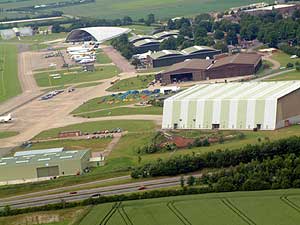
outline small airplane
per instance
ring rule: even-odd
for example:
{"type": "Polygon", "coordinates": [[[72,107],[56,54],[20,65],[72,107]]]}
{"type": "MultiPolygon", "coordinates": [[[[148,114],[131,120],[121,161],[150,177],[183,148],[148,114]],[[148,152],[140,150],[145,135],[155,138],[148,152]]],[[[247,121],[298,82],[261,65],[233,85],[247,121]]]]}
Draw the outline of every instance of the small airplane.
{"type": "Polygon", "coordinates": [[[80,64],[84,64],[91,63],[95,62],[95,59],[91,58],[89,59],[83,59],[78,63],[80,64]]]}
{"type": "Polygon", "coordinates": [[[7,122],[12,121],[12,117],[10,112],[8,115],[4,116],[0,116],[0,123],[9,123],[7,122]]]}

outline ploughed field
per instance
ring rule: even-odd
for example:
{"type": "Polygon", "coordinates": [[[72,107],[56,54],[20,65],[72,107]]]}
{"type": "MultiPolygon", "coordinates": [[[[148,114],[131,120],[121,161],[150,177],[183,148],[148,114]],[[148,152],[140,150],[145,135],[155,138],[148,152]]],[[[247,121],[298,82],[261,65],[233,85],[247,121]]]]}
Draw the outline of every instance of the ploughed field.
{"type": "Polygon", "coordinates": [[[202,224],[209,225],[223,225],[227,224],[238,225],[278,225],[299,224],[300,218],[300,190],[277,190],[275,191],[245,192],[204,194],[200,195],[182,196],[155,199],[130,201],[119,203],[111,203],[95,206],[90,212],[82,221],[80,225],[90,224],[89,225],[103,224],[112,225],[140,224],[147,225],[191,225],[189,224],[198,225],[202,224]]]}

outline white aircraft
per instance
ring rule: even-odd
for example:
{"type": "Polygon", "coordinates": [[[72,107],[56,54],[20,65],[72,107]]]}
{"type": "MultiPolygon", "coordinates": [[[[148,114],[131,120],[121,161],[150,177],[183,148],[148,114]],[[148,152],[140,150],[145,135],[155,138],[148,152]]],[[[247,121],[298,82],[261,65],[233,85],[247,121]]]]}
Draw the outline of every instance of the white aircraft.
{"type": "Polygon", "coordinates": [[[12,121],[12,117],[10,112],[7,116],[0,116],[0,123],[9,123],[7,122],[12,121]]]}
{"type": "Polygon", "coordinates": [[[80,64],[84,64],[91,63],[95,62],[95,59],[93,58],[89,58],[91,59],[83,59],[78,63],[80,64]]]}

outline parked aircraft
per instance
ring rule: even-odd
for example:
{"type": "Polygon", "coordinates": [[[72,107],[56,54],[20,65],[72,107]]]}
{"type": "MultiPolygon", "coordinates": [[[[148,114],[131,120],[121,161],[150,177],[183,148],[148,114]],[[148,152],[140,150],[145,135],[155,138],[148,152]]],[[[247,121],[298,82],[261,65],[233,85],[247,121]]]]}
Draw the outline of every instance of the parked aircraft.
{"type": "Polygon", "coordinates": [[[12,117],[10,112],[8,115],[4,116],[0,116],[0,123],[9,123],[7,122],[12,121],[12,117]]]}

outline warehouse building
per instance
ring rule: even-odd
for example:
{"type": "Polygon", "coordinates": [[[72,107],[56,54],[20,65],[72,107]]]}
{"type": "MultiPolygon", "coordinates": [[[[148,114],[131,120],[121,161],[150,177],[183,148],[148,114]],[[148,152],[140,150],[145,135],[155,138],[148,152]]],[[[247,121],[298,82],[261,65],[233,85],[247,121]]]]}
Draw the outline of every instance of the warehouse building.
{"type": "Polygon", "coordinates": [[[259,54],[251,53],[240,53],[235,55],[227,56],[223,57],[216,60],[207,59],[197,59],[187,60],[183,62],[179,63],[173,65],[162,73],[156,75],[156,80],[160,80],[161,83],[165,84],[169,84],[175,82],[197,81],[213,79],[217,79],[234,77],[250,75],[255,74],[259,69],[262,65],[262,58],[259,54]]]}
{"type": "Polygon", "coordinates": [[[201,59],[212,58],[216,55],[221,53],[221,51],[210,47],[204,46],[194,46],[181,50],[183,51],[165,50],[161,50],[163,51],[156,52],[148,56],[147,60],[149,68],[150,67],[154,67],[152,68],[168,66],[172,65],[176,63],[182,62],[188,59],[201,59]]]}
{"type": "Polygon", "coordinates": [[[221,83],[196,85],[169,98],[164,101],[163,118],[162,129],[211,129],[234,130],[272,130],[296,124],[300,122],[300,81],[286,81],[284,82],[256,82],[234,83],[221,83]]]}
{"type": "Polygon", "coordinates": [[[155,51],[159,51],[160,47],[160,41],[153,39],[144,39],[139,41],[138,41],[133,44],[135,48],[135,52],[138,54],[146,53],[147,52],[151,51],[151,52],[155,51]]]}
{"type": "Polygon", "coordinates": [[[46,178],[62,176],[74,175],[78,175],[84,173],[84,170],[89,167],[89,162],[91,155],[90,150],[70,151],[66,151],[62,148],[56,148],[54,149],[49,149],[37,150],[18,152],[12,157],[8,157],[0,158],[0,182],[15,181],[16,183],[21,182],[42,180],[46,178]]]}
{"type": "Polygon", "coordinates": [[[79,42],[90,41],[103,42],[120,36],[123,34],[129,33],[132,30],[127,28],[113,27],[87,27],[85,28],[81,28],[72,30],[68,35],[66,39],[66,42],[79,42]]]}

